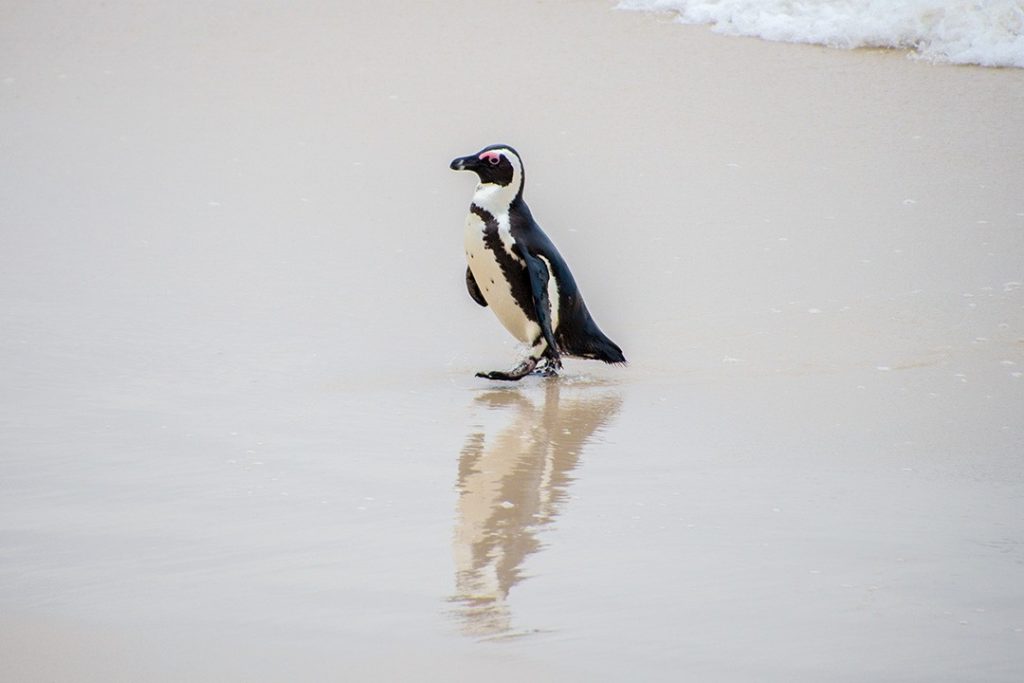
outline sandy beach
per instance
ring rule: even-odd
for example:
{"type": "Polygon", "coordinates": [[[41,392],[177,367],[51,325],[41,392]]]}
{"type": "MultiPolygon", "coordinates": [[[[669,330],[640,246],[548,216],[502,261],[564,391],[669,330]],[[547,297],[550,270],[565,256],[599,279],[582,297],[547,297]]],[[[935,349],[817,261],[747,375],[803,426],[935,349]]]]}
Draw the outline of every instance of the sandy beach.
{"type": "Polygon", "coordinates": [[[0,681],[936,681],[1019,682],[1024,672],[1024,70],[934,65],[891,50],[835,50],[730,37],[596,1],[514,3],[464,0],[441,3],[8,3],[0,17],[0,681]],[[466,296],[461,232],[475,181],[447,163],[497,141],[515,146],[526,161],[526,201],[574,270],[594,317],[631,361],[625,368],[569,359],[562,377],[506,385],[475,378],[475,371],[511,367],[522,352],[490,313],[466,296]]]}

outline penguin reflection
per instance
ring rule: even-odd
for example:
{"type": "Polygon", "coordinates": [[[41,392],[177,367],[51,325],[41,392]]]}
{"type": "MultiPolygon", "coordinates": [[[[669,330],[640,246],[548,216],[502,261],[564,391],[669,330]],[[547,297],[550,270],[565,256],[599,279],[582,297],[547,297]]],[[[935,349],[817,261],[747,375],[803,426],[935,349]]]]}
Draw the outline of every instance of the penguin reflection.
{"type": "Polygon", "coordinates": [[[582,450],[595,433],[611,421],[621,406],[621,397],[614,393],[590,394],[594,387],[573,390],[574,398],[562,401],[560,381],[546,381],[543,402],[539,407],[518,388],[494,390],[480,395],[475,401],[491,409],[511,412],[511,422],[498,434],[470,433],[461,452],[457,485],[459,494],[457,524],[453,540],[456,566],[456,602],[460,603],[464,632],[475,635],[496,635],[510,630],[511,616],[507,601],[508,592],[521,578],[521,567],[526,557],[542,547],[535,535],[558,516],[582,450]]]}

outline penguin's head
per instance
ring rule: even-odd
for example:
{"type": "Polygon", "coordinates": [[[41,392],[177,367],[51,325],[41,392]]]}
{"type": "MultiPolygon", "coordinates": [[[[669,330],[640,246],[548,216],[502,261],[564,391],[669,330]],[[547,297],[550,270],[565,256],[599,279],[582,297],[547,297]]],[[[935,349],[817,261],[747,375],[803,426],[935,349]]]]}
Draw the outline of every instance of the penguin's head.
{"type": "Polygon", "coordinates": [[[463,170],[475,172],[479,178],[481,185],[493,185],[513,189],[518,193],[522,189],[523,177],[523,166],[519,155],[512,147],[498,144],[489,146],[472,155],[456,158],[449,164],[452,170],[463,170]]]}

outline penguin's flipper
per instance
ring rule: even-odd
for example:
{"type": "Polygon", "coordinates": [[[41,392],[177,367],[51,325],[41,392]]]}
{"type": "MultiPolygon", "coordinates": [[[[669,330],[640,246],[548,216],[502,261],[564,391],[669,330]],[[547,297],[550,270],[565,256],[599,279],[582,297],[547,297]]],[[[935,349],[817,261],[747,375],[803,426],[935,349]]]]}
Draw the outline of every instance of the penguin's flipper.
{"type": "Polygon", "coordinates": [[[556,361],[559,357],[558,348],[555,342],[550,312],[551,308],[548,293],[549,270],[542,259],[529,253],[526,248],[519,248],[518,252],[527,265],[532,296],[535,307],[538,322],[544,338],[548,345],[547,354],[556,361]]]}
{"type": "Polygon", "coordinates": [[[484,298],[474,277],[469,267],[467,265],[466,274],[466,283],[467,289],[472,299],[481,306],[487,307],[487,302],[484,298]]]}

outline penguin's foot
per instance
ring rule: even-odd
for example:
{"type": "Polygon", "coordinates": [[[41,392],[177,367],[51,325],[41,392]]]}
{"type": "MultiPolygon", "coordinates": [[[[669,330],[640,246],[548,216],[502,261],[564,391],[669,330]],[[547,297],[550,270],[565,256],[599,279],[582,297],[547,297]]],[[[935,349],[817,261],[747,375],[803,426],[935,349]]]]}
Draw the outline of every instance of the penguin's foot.
{"type": "Polygon", "coordinates": [[[557,376],[562,367],[560,359],[556,357],[545,356],[531,374],[549,378],[557,376]]]}
{"type": "Polygon", "coordinates": [[[500,371],[480,372],[476,373],[477,377],[494,380],[511,381],[517,381],[528,375],[533,371],[537,364],[537,360],[531,357],[528,357],[510,371],[500,371]]]}

